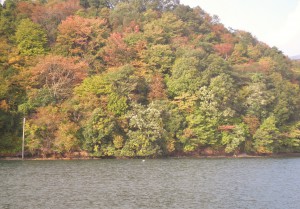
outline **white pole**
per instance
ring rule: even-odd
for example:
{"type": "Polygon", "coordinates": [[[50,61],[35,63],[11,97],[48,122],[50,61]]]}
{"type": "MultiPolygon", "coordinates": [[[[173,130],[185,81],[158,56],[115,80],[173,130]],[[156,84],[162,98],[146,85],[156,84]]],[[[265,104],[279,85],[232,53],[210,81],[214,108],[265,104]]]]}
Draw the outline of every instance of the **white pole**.
{"type": "Polygon", "coordinates": [[[26,120],[24,116],[23,121],[23,130],[22,145],[22,161],[24,158],[24,151],[25,137],[25,124],[26,120]]]}

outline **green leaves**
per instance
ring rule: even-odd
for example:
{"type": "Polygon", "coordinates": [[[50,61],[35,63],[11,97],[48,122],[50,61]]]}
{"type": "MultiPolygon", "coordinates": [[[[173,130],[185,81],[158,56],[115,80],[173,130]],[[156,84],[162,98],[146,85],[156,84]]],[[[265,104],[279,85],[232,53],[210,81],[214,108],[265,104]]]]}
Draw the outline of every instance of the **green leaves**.
{"type": "Polygon", "coordinates": [[[263,154],[265,154],[272,153],[275,145],[275,141],[278,139],[279,135],[279,131],[276,126],[276,120],[274,116],[271,116],[264,120],[264,121],[260,127],[256,132],[253,137],[255,141],[254,142],[254,147],[258,153],[263,154]]]}
{"type": "Polygon", "coordinates": [[[21,54],[24,55],[30,56],[35,55],[41,55],[46,53],[47,49],[47,38],[46,33],[45,33],[40,25],[32,22],[30,19],[22,19],[16,29],[16,41],[18,45],[18,48],[21,54]]]}
{"type": "Polygon", "coordinates": [[[108,110],[109,111],[113,113],[118,116],[123,115],[125,114],[128,108],[127,102],[127,98],[123,96],[119,96],[118,94],[113,93],[108,96],[108,102],[107,106],[108,110]]]}
{"type": "Polygon", "coordinates": [[[184,23],[175,16],[174,14],[167,12],[168,13],[163,13],[162,17],[159,19],[154,20],[151,22],[147,23],[144,27],[144,34],[149,43],[156,44],[169,44],[172,38],[179,37],[183,33],[184,29],[184,23]]]}
{"type": "Polygon", "coordinates": [[[222,145],[225,145],[225,152],[228,153],[232,153],[239,152],[237,151],[241,148],[241,144],[246,141],[246,139],[249,133],[248,132],[247,126],[245,124],[241,123],[234,126],[235,127],[231,130],[225,131],[222,132],[222,137],[221,141],[222,145]]]}
{"type": "Polygon", "coordinates": [[[128,114],[129,124],[130,129],[128,133],[128,139],[125,144],[124,147],[123,155],[127,155],[132,156],[130,155],[143,156],[157,156],[162,154],[162,149],[160,145],[164,142],[164,136],[165,130],[163,126],[163,123],[161,115],[161,111],[156,108],[154,103],[151,103],[148,107],[144,107],[140,105],[136,104],[133,106],[132,111],[128,114]]]}
{"type": "Polygon", "coordinates": [[[143,52],[143,59],[147,66],[152,72],[167,73],[170,69],[172,66],[174,59],[175,58],[170,46],[168,45],[153,45],[148,49],[144,51],[143,52]]]}
{"type": "Polygon", "coordinates": [[[116,123],[112,117],[107,117],[106,113],[100,108],[96,108],[93,112],[84,128],[83,135],[85,140],[84,145],[87,150],[91,152],[93,152],[94,151],[96,155],[101,156],[106,156],[103,152],[102,146],[106,148],[107,144],[112,143],[112,139],[113,133],[116,127],[116,123]]]}
{"type": "Polygon", "coordinates": [[[169,94],[172,96],[178,96],[182,94],[183,93],[193,93],[197,90],[199,89],[200,72],[197,68],[197,59],[193,57],[189,57],[191,58],[180,58],[176,60],[172,69],[171,72],[172,75],[167,79],[167,83],[169,94]]]}
{"type": "Polygon", "coordinates": [[[245,98],[244,106],[245,105],[246,106],[247,114],[255,116],[261,119],[266,118],[268,113],[267,108],[274,98],[270,93],[267,88],[266,84],[261,79],[258,75],[254,75],[252,78],[252,83],[244,88],[242,93],[245,98]]]}
{"type": "Polygon", "coordinates": [[[0,8],[0,153],[9,150],[18,150],[21,125],[20,116],[25,114],[28,119],[27,148],[34,154],[45,156],[57,154],[68,155],[76,151],[86,151],[93,156],[104,157],[155,157],[180,153],[197,154],[237,154],[241,152],[261,154],[300,151],[299,134],[300,109],[299,84],[299,65],[295,65],[276,48],[271,48],[255,39],[250,33],[237,30],[227,30],[216,16],[211,16],[199,7],[193,8],[179,4],[179,0],[88,0],[44,1],[38,2],[5,0],[5,6],[0,8]]]}

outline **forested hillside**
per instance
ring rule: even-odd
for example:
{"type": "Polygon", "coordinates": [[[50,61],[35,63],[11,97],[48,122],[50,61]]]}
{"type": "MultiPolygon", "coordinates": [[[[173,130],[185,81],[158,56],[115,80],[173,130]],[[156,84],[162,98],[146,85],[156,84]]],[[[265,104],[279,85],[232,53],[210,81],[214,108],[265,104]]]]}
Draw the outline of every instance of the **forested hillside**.
{"type": "Polygon", "coordinates": [[[0,11],[0,152],[2,156],[15,154],[21,151],[22,118],[26,117],[25,149],[28,156],[66,156],[78,153],[99,157],[152,157],[205,154],[236,154],[241,153],[256,154],[287,153],[300,151],[300,108],[299,85],[300,65],[290,60],[275,47],[271,48],[254,37],[248,32],[225,28],[216,15],[212,17],[199,7],[193,8],[179,4],[179,0],[45,0],[36,1],[6,0],[0,11]]]}

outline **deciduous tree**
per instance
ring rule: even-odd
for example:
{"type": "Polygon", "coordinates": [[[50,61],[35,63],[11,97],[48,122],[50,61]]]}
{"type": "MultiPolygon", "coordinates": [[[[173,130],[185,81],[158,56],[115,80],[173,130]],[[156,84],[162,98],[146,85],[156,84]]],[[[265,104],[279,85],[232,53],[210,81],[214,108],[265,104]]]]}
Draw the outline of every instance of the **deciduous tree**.
{"type": "Polygon", "coordinates": [[[74,86],[82,81],[87,75],[87,64],[75,58],[67,58],[58,56],[48,55],[39,61],[36,66],[31,69],[32,77],[32,81],[34,82],[33,87],[38,89],[38,91],[45,90],[58,102],[67,98],[70,96],[73,90],[74,86]]]}
{"type": "Polygon", "coordinates": [[[66,20],[62,21],[58,28],[58,35],[56,44],[57,50],[64,54],[74,56],[80,56],[82,57],[87,54],[96,55],[99,51],[105,44],[106,39],[108,35],[108,30],[106,27],[106,21],[94,18],[85,18],[78,16],[69,16],[66,20]]]}
{"type": "Polygon", "coordinates": [[[273,153],[275,146],[279,136],[279,131],[277,127],[276,126],[276,120],[274,116],[271,116],[266,119],[263,122],[259,128],[256,132],[253,137],[254,139],[254,147],[257,153],[262,154],[268,154],[273,153]]]}
{"type": "Polygon", "coordinates": [[[47,50],[46,45],[47,47],[47,40],[46,33],[45,33],[40,25],[32,22],[32,21],[28,19],[24,19],[22,20],[21,20],[16,30],[16,41],[18,45],[18,48],[21,54],[29,56],[34,55],[40,55],[45,54],[47,50]]]}

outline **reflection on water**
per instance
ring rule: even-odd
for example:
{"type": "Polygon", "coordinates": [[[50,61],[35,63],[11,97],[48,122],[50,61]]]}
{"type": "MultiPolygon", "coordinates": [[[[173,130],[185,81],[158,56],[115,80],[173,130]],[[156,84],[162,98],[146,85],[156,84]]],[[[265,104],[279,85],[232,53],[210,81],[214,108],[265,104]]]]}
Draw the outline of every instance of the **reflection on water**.
{"type": "Polygon", "coordinates": [[[300,202],[300,158],[269,159],[174,159],[152,160],[113,160],[61,161],[0,161],[0,208],[57,209],[62,208],[183,208],[228,208],[232,209],[243,208],[298,209],[300,202]]]}

